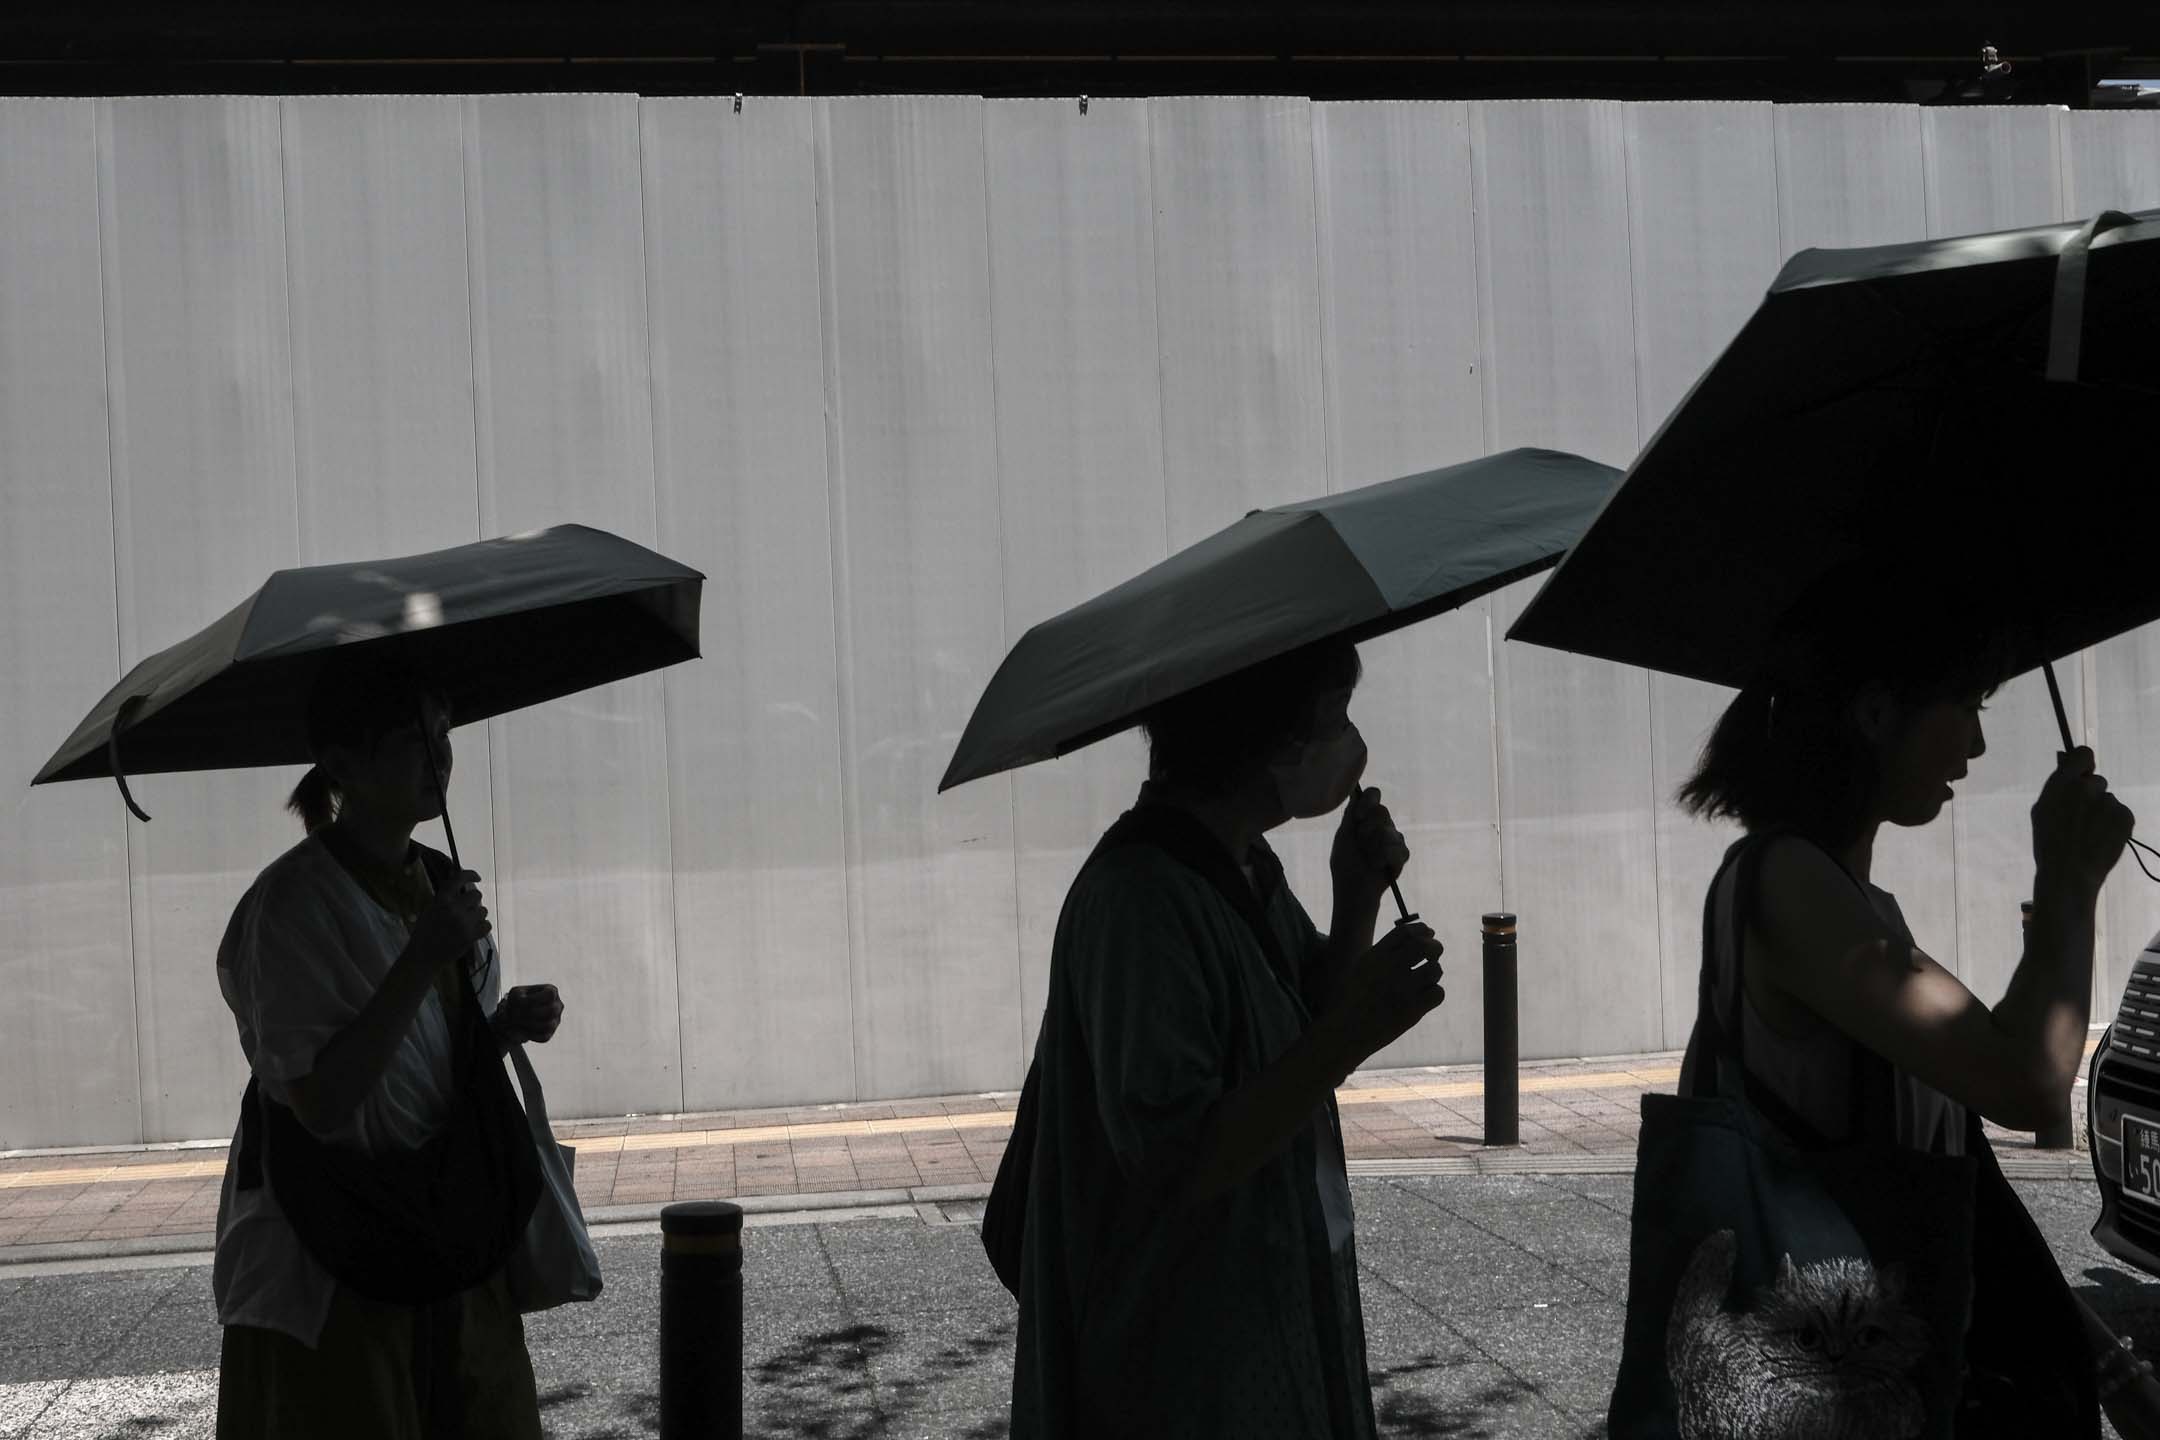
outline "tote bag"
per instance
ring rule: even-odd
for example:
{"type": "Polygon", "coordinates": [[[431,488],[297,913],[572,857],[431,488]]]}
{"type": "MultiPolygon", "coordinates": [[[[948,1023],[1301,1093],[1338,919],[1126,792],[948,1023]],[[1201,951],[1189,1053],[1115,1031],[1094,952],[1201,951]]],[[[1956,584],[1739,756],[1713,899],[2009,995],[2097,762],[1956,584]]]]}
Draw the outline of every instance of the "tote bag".
{"type": "Polygon", "coordinates": [[[1765,836],[1741,841],[1724,862],[1739,867],[1730,940],[1736,965],[1733,1012],[1719,1015],[1713,987],[1717,883],[1706,906],[1694,1094],[1644,1097],[1634,1191],[1627,1312],[1621,1364],[1607,1419],[1612,1440],[1703,1440],[1715,1436],[1840,1440],[1946,1440],[1958,1433],[1967,1327],[1972,1310],[1976,1158],[1927,1155],[1897,1145],[1891,1132],[1891,1069],[1882,1059],[1856,1046],[1852,1088],[1855,1143],[1832,1146],[1746,1071],[1741,1045],[1739,949],[1765,836]]]}
{"type": "Polygon", "coordinates": [[[509,1054],[519,1085],[543,1184],[522,1239],[506,1263],[505,1276],[512,1300],[523,1314],[548,1309],[566,1303],[592,1301],[604,1288],[599,1262],[574,1187],[575,1150],[556,1141],[550,1126],[543,1089],[522,1044],[511,1045],[509,1054]]]}

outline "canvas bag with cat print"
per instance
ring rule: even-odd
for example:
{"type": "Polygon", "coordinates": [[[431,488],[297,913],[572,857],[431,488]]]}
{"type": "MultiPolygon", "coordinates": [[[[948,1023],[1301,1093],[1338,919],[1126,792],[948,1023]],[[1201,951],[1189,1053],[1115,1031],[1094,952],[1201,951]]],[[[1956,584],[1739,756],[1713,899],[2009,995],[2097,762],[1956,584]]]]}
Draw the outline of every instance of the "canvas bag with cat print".
{"type": "MultiPolygon", "coordinates": [[[[1971,1298],[1976,1159],[1931,1155],[1898,1146],[1891,1129],[1891,1067],[1857,1046],[1851,1085],[1854,1144],[1832,1145],[1745,1070],[1738,1007],[1744,988],[1735,969],[1733,1014],[1719,1015],[1713,985],[1718,882],[1706,906],[1694,1094],[1644,1096],[1632,1215],[1628,1304],[1621,1366],[1607,1418],[1613,1440],[1692,1440],[1736,1435],[1817,1440],[1947,1440],[1956,1433],[1971,1298]]],[[[1738,868],[1729,941],[1737,968],[1748,898],[1767,835],[1737,843],[1724,863],[1738,868]]]]}

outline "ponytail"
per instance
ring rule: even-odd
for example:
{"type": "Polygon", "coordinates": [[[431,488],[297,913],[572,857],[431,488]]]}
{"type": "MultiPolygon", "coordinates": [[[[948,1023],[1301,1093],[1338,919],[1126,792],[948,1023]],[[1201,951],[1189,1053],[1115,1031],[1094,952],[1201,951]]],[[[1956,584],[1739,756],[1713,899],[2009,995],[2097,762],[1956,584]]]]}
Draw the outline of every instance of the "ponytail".
{"type": "Polygon", "coordinates": [[[286,808],[300,818],[307,832],[311,834],[331,823],[336,817],[340,796],[334,780],[320,765],[314,765],[306,772],[287,801],[286,808]]]}

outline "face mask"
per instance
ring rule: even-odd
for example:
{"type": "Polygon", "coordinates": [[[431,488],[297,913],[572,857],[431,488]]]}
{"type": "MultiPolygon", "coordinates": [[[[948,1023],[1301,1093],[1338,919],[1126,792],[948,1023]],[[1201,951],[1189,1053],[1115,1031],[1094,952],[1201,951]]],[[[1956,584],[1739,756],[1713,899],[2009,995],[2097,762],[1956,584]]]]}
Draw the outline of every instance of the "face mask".
{"type": "Polygon", "coordinates": [[[1368,751],[1354,722],[1332,738],[1305,742],[1294,761],[1269,766],[1282,805],[1292,818],[1311,818],[1326,814],[1344,803],[1363,770],[1368,751]]]}

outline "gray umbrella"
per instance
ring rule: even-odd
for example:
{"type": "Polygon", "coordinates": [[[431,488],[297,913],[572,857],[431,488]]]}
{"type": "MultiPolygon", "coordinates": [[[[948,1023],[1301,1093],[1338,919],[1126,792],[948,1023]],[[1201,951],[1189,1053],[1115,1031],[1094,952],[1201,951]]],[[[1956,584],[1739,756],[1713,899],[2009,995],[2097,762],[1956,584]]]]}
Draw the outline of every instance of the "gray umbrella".
{"type": "Polygon", "coordinates": [[[970,719],[940,789],[1067,753],[1133,725],[1150,707],[1222,676],[1324,638],[1367,639],[1452,608],[1557,562],[1608,497],[1621,472],[1578,456],[1545,450],[1517,449],[1458,465],[1252,514],[1107,592],[1030,629],[1001,664],[970,719]]]}

